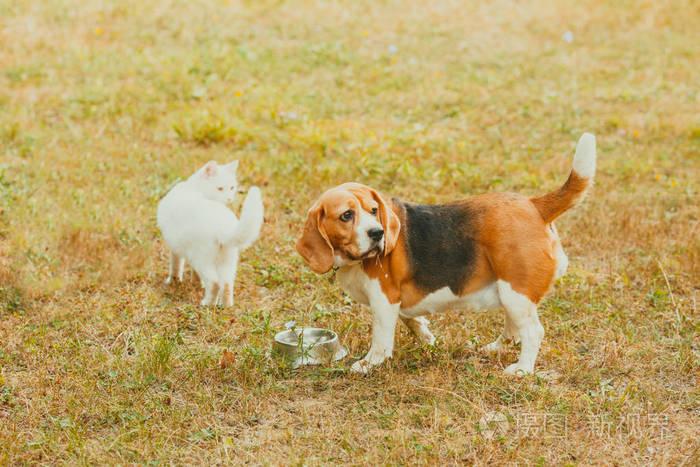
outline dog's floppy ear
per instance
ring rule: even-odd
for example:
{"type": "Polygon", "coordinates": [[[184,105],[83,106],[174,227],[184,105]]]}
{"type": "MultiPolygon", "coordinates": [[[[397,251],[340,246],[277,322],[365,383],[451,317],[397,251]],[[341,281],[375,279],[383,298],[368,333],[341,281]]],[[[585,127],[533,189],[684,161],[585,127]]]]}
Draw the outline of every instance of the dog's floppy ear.
{"type": "Polygon", "coordinates": [[[385,233],[384,232],[385,239],[383,255],[389,254],[395,247],[398,240],[401,224],[399,217],[394,212],[387,204],[381,195],[375,190],[368,187],[373,197],[379,206],[379,218],[385,233]]]}
{"type": "Polygon", "coordinates": [[[315,272],[322,274],[328,272],[334,264],[333,249],[322,224],[324,213],[323,207],[317,203],[309,211],[302,236],[298,240],[296,244],[297,250],[305,260],[309,263],[309,267],[315,272]]]}

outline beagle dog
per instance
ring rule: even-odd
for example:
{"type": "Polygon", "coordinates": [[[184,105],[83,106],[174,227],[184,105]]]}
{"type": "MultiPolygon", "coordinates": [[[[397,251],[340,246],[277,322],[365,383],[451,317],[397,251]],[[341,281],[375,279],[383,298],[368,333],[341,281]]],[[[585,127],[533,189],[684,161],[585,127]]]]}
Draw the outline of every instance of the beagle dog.
{"type": "Polygon", "coordinates": [[[396,322],[400,318],[423,343],[432,345],[435,340],[424,316],[446,309],[486,309],[502,307],[506,310],[504,331],[494,342],[484,346],[483,351],[498,352],[508,342],[521,341],[520,359],[505,369],[506,374],[531,374],[545,331],[538,318],[537,307],[556,279],[565,273],[568,262],[553,221],[581,200],[592,183],[596,165],[596,141],[592,134],[584,133],[578,142],[571,172],[565,184],[553,192],[534,198],[512,193],[488,193],[445,204],[423,205],[385,197],[372,188],[356,183],[346,183],[327,190],[311,207],[301,236],[296,243],[297,250],[315,272],[323,274],[336,267],[339,284],[355,300],[370,307],[373,318],[371,347],[365,357],[353,364],[352,371],[364,373],[392,356],[396,322]]]}

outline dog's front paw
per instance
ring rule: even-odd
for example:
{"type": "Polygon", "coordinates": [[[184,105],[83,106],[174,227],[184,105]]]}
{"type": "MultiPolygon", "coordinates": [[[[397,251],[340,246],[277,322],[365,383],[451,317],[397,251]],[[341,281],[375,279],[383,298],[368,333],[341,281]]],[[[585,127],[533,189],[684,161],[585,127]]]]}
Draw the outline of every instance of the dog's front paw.
{"type": "Polygon", "coordinates": [[[391,354],[387,355],[387,352],[380,351],[376,351],[371,349],[366,356],[362,359],[354,363],[351,368],[351,371],[357,373],[366,374],[370,372],[373,368],[380,365],[387,357],[391,357],[391,354]]]}
{"type": "Polygon", "coordinates": [[[353,364],[350,369],[353,373],[365,374],[369,373],[374,366],[364,359],[361,359],[353,364]]]}
{"type": "Polygon", "coordinates": [[[526,365],[518,363],[510,364],[504,371],[504,374],[512,376],[523,376],[528,374],[532,374],[534,372],[534,368],[532,368],[526,365]]]}
{"type": "Polygon", "coordinates": [[[419,338],[422,344],[425,345],[430,346],[434,346],[436,342],[436,339],[433,334],[429,331],[428,331],[423,334],[419,335],[419,338]]]}
{"type": "Polygon", "coordinates": [[[410,319],[404,319],[404,321],[411,331],[416,335],[420,342],[424,345],[431,346],[435,345],[436,339],[430,331],[428,326],[430,321],[424,317],[418,317],[410,319]]]}
{"type": "Polygon", "coordinates": [[[431,346],[435,346],[436,339],[427,326],[427,320],[425,320],[425,323],[422,323],[418,326],[412,328],[415,334],[423,345],[431,346]]]}
{"type": "Polygon", "coordinates": [[[504,346],[502,342],[502,338],[500,335],[495,341],[482,347],[481,348],[480,350],[485,353],[496,353],[501,352],[504,348],[504,346]]]}

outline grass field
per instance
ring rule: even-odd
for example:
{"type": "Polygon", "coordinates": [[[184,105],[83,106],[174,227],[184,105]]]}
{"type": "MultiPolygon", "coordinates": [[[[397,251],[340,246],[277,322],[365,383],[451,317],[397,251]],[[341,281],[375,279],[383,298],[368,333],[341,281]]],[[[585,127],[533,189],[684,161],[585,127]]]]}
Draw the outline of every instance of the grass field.
{"type": "Polygon", "coordinates": [[[698,192],[700,169],[700,6],[691,0],[645,2],[453,1],[189,1],[0,0],[0,464],[342,464],[697,465],[700,448],[698,269],[700,259],[698,192]],[[506,378],[501,370],[516,360],[518,348],[493,357],[476,350],[499,335],[503,313],[445,313],[432,319],[437,347],[423,348],[399,325],[395,357],[366,378],[348,373],[349,366],[369,349],[370,313],[343,295],[332,275],[313,275],[293,248],[308,207],[323,190],[341,182],[358,180],[392,196],[429,204],[499,189],[539,195],[562,184],[570,169],[575,142],[584,130],[598,135],[597,183],[583,204],[557,221],[571,267],[540,307],[546,337],[536,366],[540,376],[506,378]],[[169,188],[209,160],[241,160],[240,182],[262,187],[267,215],[260,241],[242,255],[234,309],[199,308],[202,291],[189,272],[182,286],[166,287],[167,251],[154,224],[156,204],[169,188]],[[337,330],[351,355],[337,364],[291,371],[267,356],[272,335],[288,320],[337,330]]]}

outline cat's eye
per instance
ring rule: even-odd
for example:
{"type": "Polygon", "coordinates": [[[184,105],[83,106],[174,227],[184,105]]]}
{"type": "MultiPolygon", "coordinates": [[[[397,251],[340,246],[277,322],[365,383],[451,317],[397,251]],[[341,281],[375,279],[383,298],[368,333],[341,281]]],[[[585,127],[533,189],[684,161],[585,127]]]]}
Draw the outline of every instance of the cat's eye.
{"type": "Polygon", "coordinates": [[[352,220],[352,219],[354,215],[354,211],[352,210],[347,210],[340,216],[340,220],[344,222],[348,222],[348,221],[352,220]]]}
{"type": "Polygon", "coordinates": [[[374,216],[376,216],[378,212],[378,208],[374,207],[376,208],[372,208],[371,213],[374,216]]]}
{"type": "Polygon", "coordinates": [[[218,187],[218,191],[223,191],[223,187],[218,187]]]}

